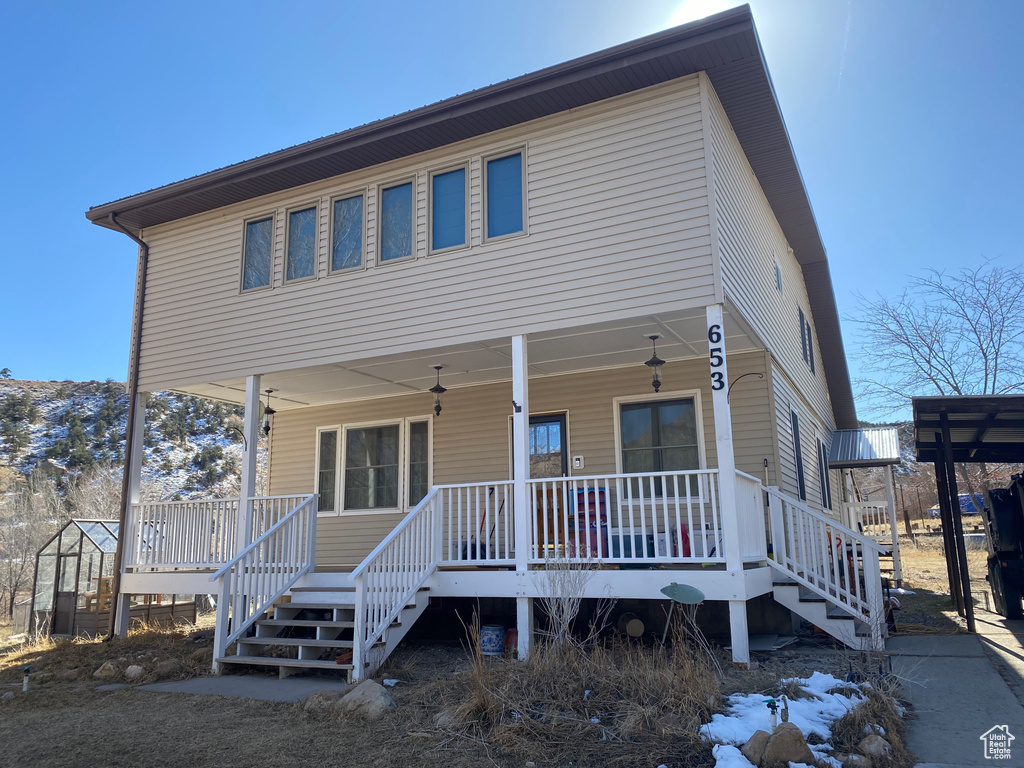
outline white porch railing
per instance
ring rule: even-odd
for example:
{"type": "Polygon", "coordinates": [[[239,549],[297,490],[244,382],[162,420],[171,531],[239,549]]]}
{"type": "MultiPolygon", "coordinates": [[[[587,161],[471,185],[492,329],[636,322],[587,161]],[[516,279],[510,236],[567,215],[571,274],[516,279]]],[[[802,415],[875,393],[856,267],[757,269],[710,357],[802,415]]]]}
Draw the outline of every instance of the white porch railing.
{"type": "Polygon", "coordinates": [[[439,559],[442,564],[514,565],[514,528],[511,481],[437,486],[439,497],[438,501],[445,544],[442,548],[439,559]]]}
{"type": "Polygon", "coordinates": [[[740,553],[744,561],[756,561],[765,560],[767,556],[767,520],[765,512],[765,496],[760,479],[740,471],[736,471],[736,502],[739,526],[740,553]]]}
{"type": "Polygon", "coordinates": [[[436,568],[440,557],[443,488],[435,487],[348,576],[355,584],[355,605],[353,654],[354,678],[362,679],[370,651],[436,568]]]}
{"type": "Polygon", "coordinates": [[[134,504],[129,508],[126,522],[124,567],[134,569],[203,569],[216,568],[230,560],[236,545],[235,539],[239,499],[208,499],[210,500],[145,503],[134,504]]]}
{"type": "MultiPolygon", "coordinates": [[[[316,508],[317,495],[298,497],[302,501],[286,511],[286,505],[272,503],[271,508],[282,516],[209,578],[211,582],[219,581],[219,596],[214,643],[214,660],[222,658],[228,645],[239,637],[302,576],[311,569],[314,563],[316,508]],[[228,606],[230,606],[230,632],[229,627],[228,606]]],[[[259,499],[254,499],[254,509],[260,509],[259,499]]]]}
{"type": "Polygon", "coordinates": [[[902,573],[895,505],[885,501],[852,502],[843,504],[843,519],[848,527],[865,535],[881,544],[891,553],[893,565],[893,578],[898,584],[902,579],[902,573]]]}
{"type": "Polygon", "coordinates": [[[879,556],[883,549],[878,543],[799,501],[786,496],[773,487],[768,489],[770,524],[774,558],[769,564],[799,584],[825,598],[830,603],[868,625],[876,649],[883,647],[885,627],[879,556]]]}

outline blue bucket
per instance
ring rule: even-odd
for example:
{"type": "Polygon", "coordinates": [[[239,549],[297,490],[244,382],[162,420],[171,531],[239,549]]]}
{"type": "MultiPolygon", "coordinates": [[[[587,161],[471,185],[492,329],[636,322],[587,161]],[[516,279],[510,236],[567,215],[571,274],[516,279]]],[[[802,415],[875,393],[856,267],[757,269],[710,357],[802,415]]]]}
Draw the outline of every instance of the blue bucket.
{"type": "Polygon", "coordinates": [[[482,654],[490,656],[499,656],[503,654],[504,645],[505,629],[503,625],[483,625],[480,630],[480,645],[482,654]]]}

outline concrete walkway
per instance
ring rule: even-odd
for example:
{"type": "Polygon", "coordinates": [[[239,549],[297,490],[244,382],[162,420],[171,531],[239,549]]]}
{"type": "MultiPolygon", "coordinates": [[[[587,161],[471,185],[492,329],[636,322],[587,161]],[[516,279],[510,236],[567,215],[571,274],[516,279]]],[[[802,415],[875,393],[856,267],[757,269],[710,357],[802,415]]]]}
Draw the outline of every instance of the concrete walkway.
{"type": "Polygon", "coordinates": [[[979,611],[979,635],[925,636],[898,636],[890,639],[886,646],[892,656],[893,670],[903,681],[907,697],[913,705],[916,718],[909,722],[907,740],[909,749],[917,755],[919,768],[993,768],[997,766],[1024,766],[1024,708],[1011,685],[1024,696],[1024,651],[1020,643],[1021,637],[1005,626],[1001,617],[979,611]],[[1011,744],[1011,760],[987,760],[981,736],[997,725],[1006,725],[1017,740],[1011,744]],[[1015,663],[1003,661],[1003,655],[1015,663]]]}
{"type": "Polygon", "coordinates": [[[327,690],[343,693],[352,688],[350,684],[338,680],[310,677],[291,677],[282,679],[263,675],[225,675],[217,677],[203,677],[180,681],[150,684],[138,686],[137,690],[223,696],[281,702],[297,702],[314,693],[327,690]]]}

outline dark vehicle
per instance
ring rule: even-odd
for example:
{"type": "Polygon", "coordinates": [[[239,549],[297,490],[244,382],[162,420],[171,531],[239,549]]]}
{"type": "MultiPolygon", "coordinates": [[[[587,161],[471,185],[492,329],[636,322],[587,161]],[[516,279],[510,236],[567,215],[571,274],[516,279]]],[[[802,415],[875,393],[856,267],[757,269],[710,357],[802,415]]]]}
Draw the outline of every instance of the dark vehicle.
{"type": "Polygon", "coordinates": [[[988,576],[997,612],[1010,619],[1024,619],[1024,609],[1022,605],[1022,593],[1024,589],[1024,475],[1014,475],[1008,488],[989,491],[990,505],[984,510],[989,530],[989,541],[988,576]]]}

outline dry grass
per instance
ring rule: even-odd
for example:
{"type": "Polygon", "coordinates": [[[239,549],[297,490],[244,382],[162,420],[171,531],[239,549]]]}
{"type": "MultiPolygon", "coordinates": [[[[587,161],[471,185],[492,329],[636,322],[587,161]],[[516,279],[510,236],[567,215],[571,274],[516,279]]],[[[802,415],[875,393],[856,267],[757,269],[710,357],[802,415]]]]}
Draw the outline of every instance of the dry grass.
{"type": "MultiPolygon", "coordinates": [[[[911,596],[900,596],[903,610],[895,615],[898,625],[905,625],[901,630],[926,631],[926,627],[938,632],[955,632],[964,627],[963,619],[958,616],[950,596],[946,563],[941,537],[918,535],[916,545],[907,537],[900,537],[900,547],[905,586],[917,593],[911,596]]],[[[985,606],[987,597],[991,599],[987,579],[987,554],[985,549],[967,549],[968,568],[971,582],[971,591],[976,603],[985,606]]]]}
{"type": "Polygon", "coordinates": [[[862,692],[866,697],[866,701],[837,720],[833,723],[831,743],[837,752],[858,753],[858,743],[870,732],[865,729],[872,725],[881,726],[884,730],[884,737],[893,748],[891,759],[873,758],[874,768],[909,768],[917,762],[905,745],[906,724],[901,706],[898,702],[899,689],[891,679],[874,677],[870,681],[870,685],[863,686],[862,692]]]}
{"type": "Polygon", "coordinates": [[[699,728],[721,704],[720,682],[713,661],[685,633],[681,622],[676,624],[670,646],[645,646],[620,642],[587,645],[570,642],[549,642],[539,645],[525,664],[508,658],[488,658],[480,654],[476,632],[471,629],[472,665],[462,679],[453,680],[445,697],[449,710],[441,722],[453,737],[486,743],[501,753],[539,764],[611,765],[668,764],[681,767],[711,764],[711,746],[700,739],[699,728]]]}

